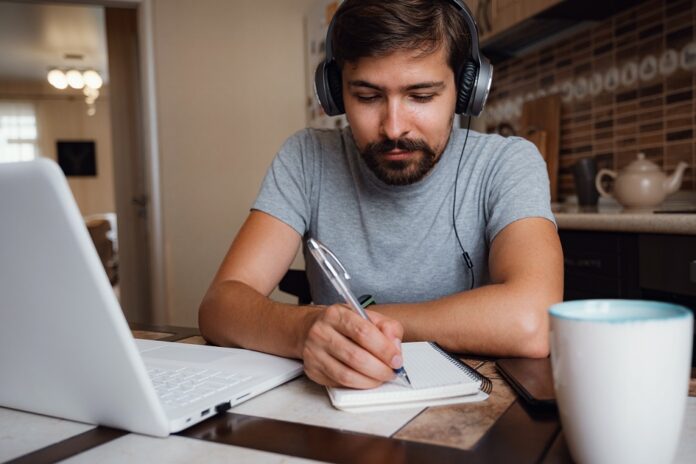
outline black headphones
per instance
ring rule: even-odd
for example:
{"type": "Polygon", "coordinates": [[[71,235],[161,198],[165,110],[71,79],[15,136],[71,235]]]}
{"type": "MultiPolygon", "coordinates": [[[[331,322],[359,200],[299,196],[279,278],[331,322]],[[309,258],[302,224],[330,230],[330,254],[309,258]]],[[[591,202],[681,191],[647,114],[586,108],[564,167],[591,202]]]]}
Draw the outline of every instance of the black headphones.
{"type": "MultiPolygon", "coordinates": [[[[454,112],[468,116],[478,116],[483,110],[491,86],[493,69],[488,59],[479,52],[478,29],[472,14],[467,6],[460,0],[447,0],[452,4],[457,7],[464,19],[469,29],[471,38],[471,58],[466,60],[455,77],[458,87],[456,107],[454,112]]],[[[333,30],[335,19],[340,12],[340,7],[334,15],[328,29],[325,44],[326,57],[318,66],[315,73],[315,91],[318,99],[326,114],[330,116],[340,115],[345,112],[343,100],[341,70],[333,57],[332,40],[333,30]]]]}

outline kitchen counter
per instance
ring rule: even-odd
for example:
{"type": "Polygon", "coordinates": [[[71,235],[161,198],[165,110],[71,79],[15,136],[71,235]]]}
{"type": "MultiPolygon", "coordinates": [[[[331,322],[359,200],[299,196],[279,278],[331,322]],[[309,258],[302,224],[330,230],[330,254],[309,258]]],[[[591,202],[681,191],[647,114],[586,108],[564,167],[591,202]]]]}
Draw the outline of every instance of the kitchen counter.
{"type": "Polygon", "coordinates": [[[652,233],[679,234],[684,235],[696,235],[696,213],[680,214],[636,213],[610,212],[581,212],[576,207],[575,211],[554,211],[555,217],[560,230],[587,230],[621,232],[652,233]]]}
{"type": "Polygon", "coordinates": [[[689,192],[688,196],[682,195],[675,201],[666,202],[657,210],[662,212],[638,212],[624,211],[622,207],[616,203],[602,198],[596,208],[581,208],[572,200],[562,204],[553,204],[552,209],[560,230],[585,230],[618,232],[657,233],[687,235],[696,235],[696,204],[693,200],[693,196],[689,192]]]}

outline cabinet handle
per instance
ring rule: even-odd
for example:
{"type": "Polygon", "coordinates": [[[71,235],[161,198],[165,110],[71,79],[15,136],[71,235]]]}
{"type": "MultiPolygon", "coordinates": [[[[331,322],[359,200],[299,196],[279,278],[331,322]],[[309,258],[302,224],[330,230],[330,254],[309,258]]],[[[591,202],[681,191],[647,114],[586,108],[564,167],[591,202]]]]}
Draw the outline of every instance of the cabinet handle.
{"type": "Polygon", "coordinates": [[[690,263],[690,280],[692,283],[696,283],[696,260],[695,260],[690,263]]]}
{"type": "Polygon", "coordinates": [[[569,267],[581,268],[602,269],[602,261],[598,259],[584,258],[574,259],[565,257],[564,261],[565,265],[569,267]]]}

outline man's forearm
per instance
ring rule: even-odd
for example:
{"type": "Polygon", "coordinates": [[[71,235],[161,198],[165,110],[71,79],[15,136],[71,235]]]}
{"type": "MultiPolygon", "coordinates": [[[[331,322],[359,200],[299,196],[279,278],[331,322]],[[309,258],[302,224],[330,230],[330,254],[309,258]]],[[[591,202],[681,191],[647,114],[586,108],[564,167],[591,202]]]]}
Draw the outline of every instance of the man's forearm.
{"type": "Polygon", "coordinates": [[[226,281],[217,284],[207,292],[199,311],[199,326],[202,334],[208,341],[221,346],[237,346],[287,357],[301,358],[304,337],[307,329],[310,313],[321,310],[321,307],[298,306],[276,302],[263,295],[244,283],[236,281],[226,281]]]}
{"type": "Polygon", "coordinates": [[[552,289],[546,292],[521,288],[505,284],[493,284],[433,301],[414,304],[374,306],[375,310],[400,321],[405,329],[404,340],[431,340],[454,352],[464,352],[497,356],[542,357],[548,355],[548,306],[562,299],[562,289],[552,289]]]}

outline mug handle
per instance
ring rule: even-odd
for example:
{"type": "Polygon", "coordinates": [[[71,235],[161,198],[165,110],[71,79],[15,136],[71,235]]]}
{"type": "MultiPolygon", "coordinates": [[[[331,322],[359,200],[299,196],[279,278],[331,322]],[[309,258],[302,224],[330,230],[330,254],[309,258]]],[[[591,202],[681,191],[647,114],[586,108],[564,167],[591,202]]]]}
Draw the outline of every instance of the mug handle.
{"type": "Polygon", "coordinates": [[[603,187],[601,181],[603,176],[607,175],[611,177],[615,180],[617,176],[616,172],[605,168],[600,170],[597,175],[595,179],[595,185],[598,191],[602,197],[609,198],[613,198],[603,187]]]}

